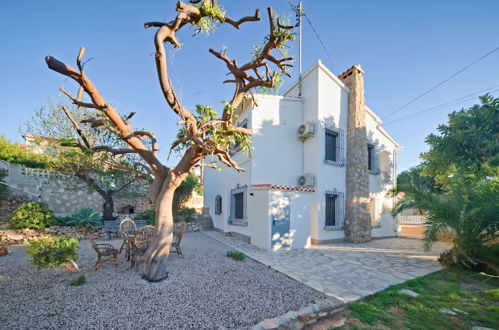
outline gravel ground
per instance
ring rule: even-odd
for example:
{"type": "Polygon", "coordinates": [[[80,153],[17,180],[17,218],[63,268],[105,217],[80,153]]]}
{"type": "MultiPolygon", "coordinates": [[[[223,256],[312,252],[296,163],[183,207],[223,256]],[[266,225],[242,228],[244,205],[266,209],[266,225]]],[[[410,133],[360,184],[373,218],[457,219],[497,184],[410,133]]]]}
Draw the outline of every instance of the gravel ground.
{"type": "MultiPolygon", "coordinates": [[[[306,286],[249,258],[241,262],[235,261],[225,256],[228,247],[200,233],[186,233],[181,244],[185,259],[173,254],[168,262],[170,277],[161,283],[150,283],[141,279],[141,270],[130,269],[121,253],[118,269],[110,262],[105,262],[97,272],[93,267],[96,257],[88,240],[81,241],[78,261],[81,271],[69,273],[63,270],[36,270],[28,264],[24,246],[9,246],[9,255],[0,258],[0,329],[177,329],[246,329],[266,318],[274,317],[307,305],[326,296],[306,286]],[[86,276],[87,283],[79,287],[68,286],[69,280],[82,274],[86,276]]],[[[114,239],[110,242],[116,247],[120,246],[122,240],[114,239]]]]}

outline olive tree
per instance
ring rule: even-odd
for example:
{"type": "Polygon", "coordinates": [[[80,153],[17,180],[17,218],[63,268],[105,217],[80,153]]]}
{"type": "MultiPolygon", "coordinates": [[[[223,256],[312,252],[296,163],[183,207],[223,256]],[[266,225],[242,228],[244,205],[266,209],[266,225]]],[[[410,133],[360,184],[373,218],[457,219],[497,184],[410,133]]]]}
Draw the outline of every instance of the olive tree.
{"type": "Polygon", "coordinates": [[[117,194],[147,178],[144,172],[138,172],[133,169],[135,163],[139,160],[135,153],[122,154],[114,158],[112,153],[96,153],[89,150],[121,150],[127,145],[113,133],[108,130],[99,129],[99,123],[94,121],[92,125],[79,125],[78,123],[96,114],[97,110],[49,102],[47,106],[36,109],[32,117],[24,123],[23,132],[30,135],[30,138],[44,149],[44,154],[50,158],[45,167],[48,170],[60,174],[61,182],[67,187],[75,189],[81,189],[81,183],[85,184],[90,190],[98,193],[104,200],[102,210],[104,220],[113,220],[114,206],[114,198],[117,194]]]}
{"type": "MultiPolygon", "coordinates": [[[[155,62],[159,84],[167,104],[180,119],[179,123],[182,127],[177,140],[172,143],[171,149],[182,148],[182,154],[177,164],[170,166],[163,164],[158,157],[158,146],[153,136],[147,132],[135,130],[128,118],[123,118],[106,100],[87,74],[82,64],[85,48],[81,47],[76,60],[76,69],[50,56],[45,57],[49,68],[75,81],[80,86],[76,97],[64,91],[74,104],[82,107],[99,110],[99,117],[86,119],[86,123],[103,123],[128,145],[125,149],[87,147],[87,152],[107,152],[115,155],[127,153],[137,153],[144,160],[139,166],[154,178],[147,191],[157,213],[155,237],[147,251],[143,277],[150,281],[159,281],[167,276],[165,261],[169,254],[172,240],[173,222],[172,206],[174,193],[193,168],[207,157],[214,157],[227,166],[238,171],[244,171],[230,156],[230,146],[236,143],[247,147],[253,130],[236,126],[237,111],[243,103],[251,100],[255,102],[253,91],[258,88],[265,90],[275,88],[282,80],[282,75],[289,75],[287,69],[292,58],[287,56],[286,43],[293,39],[292,26],[288,26],[279,18],[274,15],[271,7],[267,8],[269,31],[262,46],[255,46],[252,59],[242,64],[228,56],[227,50],[217,51],[209,48],[209,53],[221,60],[228,70],[232,78],[223,82],[234,84],[235,90],[231,99],[226,101],[220,116],[214,108],[207,106],[199,106],[193,111],[184,107],[177,96],[168,75],[166,49],[165,44],[177,48],[182,47],[176,32],[187,26],[192,26],[198,32],[211,28],[219,24],[229,24],[238,30],[243,23],[260,21],[259,10],[255,11],[254,15],[235,20],[229,17],[215,0],[194,0],[189,4],[179,1],[176,5],[177,16],[171,22],[149,22],[144,24],[145,28],[157,28],[153,41],[155,49],[155,62]],[[144,138],[150,138],[150,143],[144,143],[144,138]],[[84,100],[85,93],[90,100],[84,100]]],[[[215,166],[215,164],[204,162],[203,166],[215,166]]]]}

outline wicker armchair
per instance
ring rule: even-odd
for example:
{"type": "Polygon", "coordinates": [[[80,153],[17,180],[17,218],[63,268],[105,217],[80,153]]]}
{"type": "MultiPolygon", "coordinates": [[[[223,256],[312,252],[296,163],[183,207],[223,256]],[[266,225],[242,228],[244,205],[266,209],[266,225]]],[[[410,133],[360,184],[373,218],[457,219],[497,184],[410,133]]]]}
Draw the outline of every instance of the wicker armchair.
{"type": "Polygon", "coordinates": [[[132,269],[135,265],[138,269],[138,261],[141,256],[144,256],[151,243],[154,236],[154,227],[150,228],[143,228],[135,233],[131,242],[131,267],[132,269]]]}
{"type": "Polygon", "coordinates": [[[95,270],[99,270],[98,269],[103,262],[108,261],[112,261],[114,260],[115,265],[117,268],[118,262],[118,250],[113,247],[112,245],[105,243],[101,243],[97,244],[93,239],[91,239],[91,243],[94,250],[96,251],[98,259],[95,265],[95,270]]]}
{"type": "Polygon", "coordinates": [[[174,227],[172,244],[171,245],[171,253],[176,253],[183,257],[180,246],[180,243],[182,239],[183,234],[185,230],[186,223],[185,222],[181,222],[181,223],[177,225],[174,227]]]}
{"type": "Polygon", "coordinates": [[[137,231],[137,227],[134,221],[130,219],[124,219],[120,224],[119,232],[123,239],[123,242],[119,250],[119,253],[121,253],[124,246],[125,248],[125,256],[129,261],[130,259],[130,251],[131,239],[128,235],[137,231]]]}

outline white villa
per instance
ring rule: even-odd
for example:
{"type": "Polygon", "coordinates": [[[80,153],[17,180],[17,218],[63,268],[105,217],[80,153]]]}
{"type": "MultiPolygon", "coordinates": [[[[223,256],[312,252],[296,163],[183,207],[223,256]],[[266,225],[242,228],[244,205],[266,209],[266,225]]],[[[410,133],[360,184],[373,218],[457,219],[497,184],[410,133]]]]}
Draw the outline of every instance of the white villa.
{"type": "Polygon", "coordinates": [[[357,65],[337,77],[319,61],[302,76],[301,84],[295,81],[281,96],[269,95],[257,95],[257,104],[246,104],[239,111],[238,125],[253,129],[252,144],[253,148],[249,157],[240,151],[233,155],[234,160],[247,171],[240,173],[217,162],[222,171],[206,168],[204,175],[204,206],[208,208],[216,230],[268,250],[304,248],[313,244],[325,244],[337,241],[365,242],[374,237],[396,237],[396,221],[390,214],[394,201],[387,193],[394,185],[396,175],[396,152],[402,148],[381,127],[381,120],[364,104],[363,70],[357,65]]]}

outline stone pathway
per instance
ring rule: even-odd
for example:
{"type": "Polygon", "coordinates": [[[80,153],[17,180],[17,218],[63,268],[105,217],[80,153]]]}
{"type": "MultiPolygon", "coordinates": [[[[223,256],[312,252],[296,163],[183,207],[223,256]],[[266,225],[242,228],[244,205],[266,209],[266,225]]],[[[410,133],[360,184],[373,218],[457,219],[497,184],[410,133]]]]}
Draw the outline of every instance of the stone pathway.
{"type": "Polygon", "coordinates": [[[221,234],[214,231],[204,232],[204,234],[227,245],[231,248],[243,252],[249,257],[315,289],[344,302],[350,302],[373,294],[386,288],[391,285],[396,284],[440,270],[441,267],[437,260],[437,256],[450,246],[443,244],[436,244],[430,252],[423,252],[422,241],[409,239],[399,238],[382,239],[360,244],[340,243],[328,245],[321,245],[306,249],[271,252],[221,234]]]}

